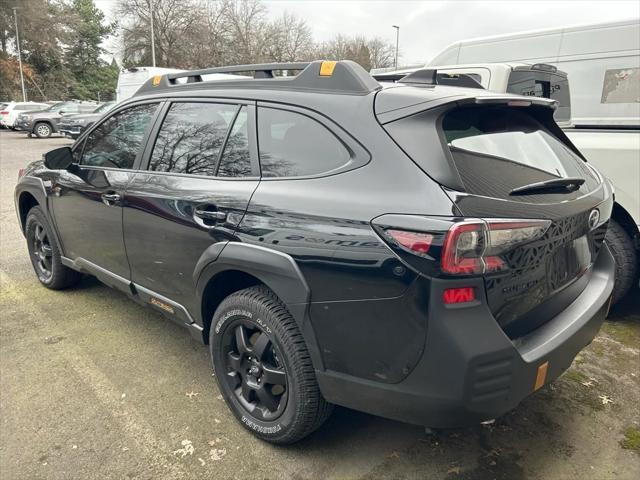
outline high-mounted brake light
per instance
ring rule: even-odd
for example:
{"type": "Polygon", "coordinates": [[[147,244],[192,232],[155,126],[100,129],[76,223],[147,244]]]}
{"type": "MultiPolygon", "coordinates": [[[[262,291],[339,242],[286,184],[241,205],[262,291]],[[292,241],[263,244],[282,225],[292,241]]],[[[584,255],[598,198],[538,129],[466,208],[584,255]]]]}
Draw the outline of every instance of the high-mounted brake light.
{"type": "Polygon", "coordinates": [[[533,241],[541,237],[547,230],[551,222],[547,220],[474,220],[457,223],[452,226],[447,233],[443,244],[441,258],[441,268],[443,272],[454,275],[470,275],[497,272],[508,268],[501,255],[521,244],[533,241]]]}
{"type": "Polygon", "coordinates": [[[433,235],[425,233],[390,229],[385,232],[401,246],[415,253],[424,255],[429,251],[433,239],[433,235]]]}
{"type": "Polygon", "coordinates": [[[515,107],[526,107],[531,106],[532,102],[531,101],[521,100],[512,100],[507,103],[508,106],[515,107]]]}

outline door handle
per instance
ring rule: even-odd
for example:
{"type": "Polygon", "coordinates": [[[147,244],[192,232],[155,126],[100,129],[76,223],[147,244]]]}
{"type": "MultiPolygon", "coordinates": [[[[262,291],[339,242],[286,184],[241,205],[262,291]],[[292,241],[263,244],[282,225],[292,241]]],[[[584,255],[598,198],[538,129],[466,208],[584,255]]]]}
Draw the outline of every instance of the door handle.
{"type": "Polygon", "coordinates": [[[120,201],[121,197],[119,194],[115,193],[102,193],[101,197],[103,201],[106,205],[111,206],[116,202],[120,201]]]}
{"type": "Polygon", "coordinates": [[[206,210],[196,209],[195,211],[195,215],[203,219],[215,221],[222,221],[226,220],[227,216],[226,212],[218,211],[210,211],[206,210]]]}

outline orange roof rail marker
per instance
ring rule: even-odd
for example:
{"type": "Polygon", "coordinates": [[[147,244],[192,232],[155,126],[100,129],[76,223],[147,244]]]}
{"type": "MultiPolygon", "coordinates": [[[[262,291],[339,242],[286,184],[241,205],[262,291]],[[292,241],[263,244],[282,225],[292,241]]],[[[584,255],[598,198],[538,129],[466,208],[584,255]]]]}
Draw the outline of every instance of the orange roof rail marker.
{"type": "Polygon", "coordinates": [[[323,76],[328,77],[332,76],[337,62],[335,61],[324,61],[321,63],[320,70],[320,76],[323,76]]]}

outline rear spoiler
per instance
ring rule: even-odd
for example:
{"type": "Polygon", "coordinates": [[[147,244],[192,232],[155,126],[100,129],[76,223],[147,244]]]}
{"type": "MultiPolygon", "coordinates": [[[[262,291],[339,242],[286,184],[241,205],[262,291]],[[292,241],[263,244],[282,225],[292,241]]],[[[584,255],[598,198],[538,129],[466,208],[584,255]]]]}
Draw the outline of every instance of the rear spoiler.
{"type": "Polygon", "coordinates": [[[525,107],[534,106],[548,108],[552,110],[556,110],[559,103],[555,100],[539,97],[514,95],[510,94],[493,94],[484,90],[477,95],[450,95],[433,99],[425,98],[418,101],[414,104],[395,109],[392,104],[386,107],[381,105],[383,91],[377,96],[376,113],[378,120],[382,125],[414,114],[446,105],[451,103],[451,108],[470,104],[485,105],[504,105],[514,107],[525,107]]]}

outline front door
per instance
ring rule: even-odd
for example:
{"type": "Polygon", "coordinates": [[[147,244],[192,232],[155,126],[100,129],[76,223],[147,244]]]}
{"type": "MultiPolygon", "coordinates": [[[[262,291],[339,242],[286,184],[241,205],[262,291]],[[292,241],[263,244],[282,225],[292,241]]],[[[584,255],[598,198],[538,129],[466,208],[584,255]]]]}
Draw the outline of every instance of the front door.
{"type": "Polygon", "coordinates": [[[125,189],[134,174],[133,167],[142,154],[145,139],[159,103],[146,103],[118,111],[106,119],[89,134],[83,142],[74,147],[74,157],[78,161],[67,170],[60,171],[52,185],[54,194],[51,198],[56,223],[65,256],[73,260],[89,262],[90,267],[96,266],[125,279],[129,279],[130,273],[124,246],[122,223],[122,203],[125,189]]]}
{"type": "Polygon", "coordinates": [[[156,127],[157,137],[145,154],[147,169],[136,174],[127,188],[123,215],[125,243],[131,268],[131,277],[140,293],[163,301],[170,300],[192,311],[198,311],[193,274],[199,259],[208,248],[217,243],[230,241],[247,208],[249,201],[259,182],[257,155],[251,145],[255,145],[254,106],[248,102],[233,101],[228,103],[180,100],[167,105],[163,123],[156,127]]]}

